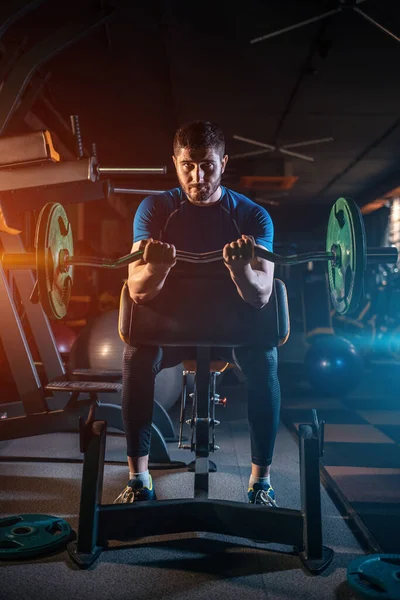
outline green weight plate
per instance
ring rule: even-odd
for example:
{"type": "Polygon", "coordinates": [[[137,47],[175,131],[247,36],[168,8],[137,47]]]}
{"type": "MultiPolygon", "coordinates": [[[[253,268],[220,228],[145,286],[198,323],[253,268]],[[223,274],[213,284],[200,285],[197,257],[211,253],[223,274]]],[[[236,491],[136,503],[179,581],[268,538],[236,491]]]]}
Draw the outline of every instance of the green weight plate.
{"type": "Polygon", "coordinates": [[[36,230],[36,238],[35,242],[36,250],[37,272],[39,295],[39,301],[48,317],[54,319],[61,319],[66,315],[71,294],[73,278],[73,267],[69,266],[67,270],[61,268],[60,258],[66,255],[73,256],[73,240],[71,228],[64,207],[57,203],[49,203],[44,206],[40,213],[36,230]]]}
{"type": "Polygon", "coordinates": [[[359,598],[375,600],[399,600],[400,596],[400,554],[374,554],[357,558],[348,565],[347,572],[347,580],[350,587],[355,591],[359,598]]]}
{"type": "Polygon", "coordinates": [[[22,514],[0,519],[0,560],[18,560],[26,558],[33,558],[37,556],[49,553],[63,548],[73,535],[71,527],[65,520],[53,516],[40,514],[22,514]]]}
{"type": "Polygon", "coordinates": [[[328,225],[326,251],[336,251],[336,261],[328,261],[328,275],[330,291],[333,305],[336,311],[341,315],[354,312],[360,303],[364,288],[364,274],[366,266],[366,236],[362,216],[359,208],[353,200],[344,198],[339,198],[332,207],[330,214],[328,225]]]}

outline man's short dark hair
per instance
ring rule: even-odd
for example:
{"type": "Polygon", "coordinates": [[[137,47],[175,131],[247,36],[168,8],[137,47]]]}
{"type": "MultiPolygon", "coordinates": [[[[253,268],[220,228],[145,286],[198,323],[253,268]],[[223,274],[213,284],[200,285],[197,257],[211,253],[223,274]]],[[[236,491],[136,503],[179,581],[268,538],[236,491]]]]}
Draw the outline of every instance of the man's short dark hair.
{"type": "Polygon", "coordinates": [[[225,151],[225,140],[224,135],[219,125],[213,122],[205,121],[195,121],[183,125],[176,131],[173,142],[173,151],[175,156],[177,156],[181,148],[187,148],[193,150],[204,147],[208,149],[212,148],[218,151],[223,158],[225,151]]]}

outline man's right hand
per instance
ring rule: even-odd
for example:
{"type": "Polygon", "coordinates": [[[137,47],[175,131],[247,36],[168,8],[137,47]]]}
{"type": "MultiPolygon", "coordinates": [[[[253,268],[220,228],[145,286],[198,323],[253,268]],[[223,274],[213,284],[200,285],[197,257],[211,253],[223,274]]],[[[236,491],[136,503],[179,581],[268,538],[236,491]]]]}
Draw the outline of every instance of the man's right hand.
{"type": "Polygon", "coordinates": [[[160,271],[164,270],[167,271],[176,264],[176,249],[174,245],[165,243],[149,238],[149,239],[141,241],[139,249],[144,251],[142,259],[145,263],[150,265],[155,271],[160,271]]]}

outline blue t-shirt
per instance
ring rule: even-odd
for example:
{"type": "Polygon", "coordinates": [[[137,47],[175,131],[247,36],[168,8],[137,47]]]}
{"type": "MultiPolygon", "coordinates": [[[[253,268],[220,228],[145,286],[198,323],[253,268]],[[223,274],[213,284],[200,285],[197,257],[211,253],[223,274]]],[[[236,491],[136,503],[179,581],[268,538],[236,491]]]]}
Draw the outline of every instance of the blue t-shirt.
{"type": "Polygon", "coordinates": [[[140,203],[135,215],[133,227],[133,242],[150,238],[174,245],[177,250],[195,253],[204,253],[222,249],[224,245],[240,238],[242,234],[253,236],[257,244],[273,252],[273,224],[269,213],[263,208],[242,194],[221,186],[222,192],[220,200],[216,203],[209,206],[196,206],[189,201],[180,187],[167,191],[162,194],[149,196],[140,203]]]}

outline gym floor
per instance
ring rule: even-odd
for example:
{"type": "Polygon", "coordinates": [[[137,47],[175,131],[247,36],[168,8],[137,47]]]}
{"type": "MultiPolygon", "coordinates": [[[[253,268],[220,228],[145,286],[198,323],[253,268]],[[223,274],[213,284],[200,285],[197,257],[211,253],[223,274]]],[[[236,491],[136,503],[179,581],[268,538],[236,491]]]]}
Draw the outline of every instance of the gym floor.
{"type": "MultiPolygon", "coordinates": [[[[400,412],[396,407],[397,403],[391,396],[370,398],[361,396],[361,391],[346,399],[330,398],[313,398],[309,395],[302,400],[286,398],[281,415],[283,421],[293,433],[297,430],[298,423],[304,422],[312,407],[317,409],[319,418],[326,421],[325,433],[324,456],[321,461],[321,472],[323,483],[341,503],[348,515],[363,536],[370,550],[377,553],[398,554],[400,548],[400,412]]],[[[376,372],[376,367],[366,375],[366,380],[376,372]]]]}
{"type": "MultiPolygon", "coordinates": [[[[333,562],[320,576],[312,576],[304,571],[297,556],[289,553],[291,548],[276,545],[255,543],[249,540],[204,533],[143,538],[130,543],[110,542],[110,548],[102,553],[93,567],[86,571],[81,570],[72,563],[66,551],[42,558],[17,562],[2,562],[0,596],[2,600],[93,598],[100,600],[141,598],[202,599],[216,598],[321,599],[354,598],[346,582],[346,567],[355,558],[369,551],[347,518],[341,514],[325,489],[321,486],[324,538],[324,543],[335,551],[333,562]]],[[[0,448],[0,517],[33,512],[62,517],[77,529],[82,466],[78,434],[62,433],[4,442],[0,448]],[[11,456],[16,462],[8,462],[11,456]]],[[[249,472],[250,457],[244,384],[224,389],[230,403],[226,409],[217,409],[221,424],[216,432],[218,445],[222,448],[211,457],[217,462],[218,472],[210,475],[210,497],[245,502],[249,472]]],[[[278,434],[272,476],[280,507],[300,509],[299,463],[297,439],[282,421],[278,434]]],[[[108,438],[102,503],[111,503],[126,483],[125,444],[123,435],[110,434],[108,438]]],[[[152,470],[159,499],[176,498],[189,498],[193,496],[193,473],[180,470],[152,470]]],[[[188,462],[193,458],[190,452],[178,450],[175,444],[169,444],[171,459],[188,462]]],[[[179,406],[175,405],[170,413],[176,424],[179,406]]],[[[284,401],[290,403],[290,398],[285,396],[284,401]]]]}

